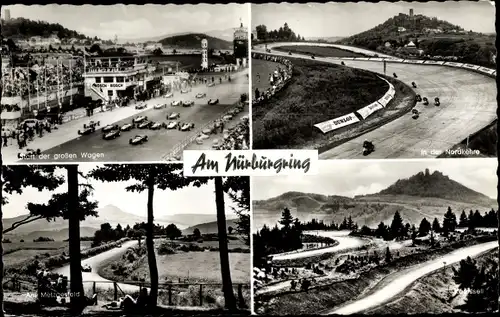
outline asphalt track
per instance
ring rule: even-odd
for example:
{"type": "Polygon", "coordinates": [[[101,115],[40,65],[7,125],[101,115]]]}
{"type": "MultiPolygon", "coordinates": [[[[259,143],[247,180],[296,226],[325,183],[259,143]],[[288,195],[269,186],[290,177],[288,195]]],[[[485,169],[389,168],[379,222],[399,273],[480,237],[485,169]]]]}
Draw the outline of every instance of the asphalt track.
{"type": "Polygon", "coordinates": [[[370,295],[324,313],[328,315],[333,314],[347,315],[349,314],[360,313],[364,311],[384,304],[388,302],[399,294],[403,293],[407,287],[411,286],[418,279],[430,273],[443,268],[443,262],[447,265],[451,265],[469,257],[475,257],[482,253],[493,249],[498,248],[498,241],[484,243],[460,249],[438,258],[427,262],[409,267],[397,273],[397,276],[384,286],[370,295]]]}
{"type": "MultiPolygon", "coordinates": [[[[231,83],[226,82],[209,87],[203,85],[194,87],[190,93],[185,94],[175,93],[173,98],[163,99],[168,106],[164,109],[155,110],[152,103],[148,103],[148,110],[140,111],[135,115],[116,122],[100,122],[100,127],[110,124],[120,124],[131,123],[136,116],[147,116],[150,121],[168,122],[167,114],[171,112],[179,112],[181,118],[176,121],[196,124],[194,129],[189,132],[184,132],[174,129],[170,130],[164,129],[154,131],[147,129],[142,130],[136,129],[126,132],[122,132],[121,136],[113,140],[102,140],[102,131],[98,130],[91,135],[79,136],[74,139],[44,151],[43,154],[48,154],[49,160],[35,159],[29,160],[35,162],[53,161],[57,155],[71,154],[75,157],[65,157],[64,161],[90,162],[125,161],[160,161],[164,155],[169,153],[174,147],[187,138],[195,134],[197,129],[219,118],[221,114],[228,110],[239,100],[242,93],[248,93],[248,70],[233,75],[231,83]],[[136,135],[147,135],[149,141],[141,145],[130,145],[128,140],[136,135]],[[195,105],[190,107],[173,107],[169,105],[175,100],[185,101],[190,100],[195,101],[195,105]],[[219,99],[220,104],[211,106],[207,105],[208,99],[219,99]],[[206,98],[196,99],[195,95],[200,92],[206,92],[206,98]]],[[[75,127],[75,135],[83,127],[75,127]]]]}
{"type": "MultiPolygon", "coordinates": [[[[400,80],[410,86],[413,81],[417,84],[416,93],[428,98],[430,102],[428,106],[418,103],[416,108],[421,112],[419,119],[412,119],[411,114],[404,115],[374,130],[319,154],[319,159],[346,159],[409,158],[433,158],[465,139],[494,121],[497,117],[496,113],[497,105],[496,97],[497,91],[495,79],[467,70],[443,66],[394,63],[387,63],[386,74],[391,76],[395,72],[400,80]],[[365,139],[373,141],[376,151],[365,157],[362,152],[362,145],[365,139]],[[441,102],[439,108],[433,105],[434,97],[439,97],[441,102]]],[[[344,60],[344,65],[383,74],[383,62],[344,60]]],[[[267,45],[273,55],[297,58],[312,59],[307,55],[294,54],[290,56],[286,53],[271,49],[292,43],[275,43],[267,45]]],[[[316,57],[316,60],[340,65],[341,60],[332,58],[316,57]]],[[[255,47],[254,52],[265,52],[263,47],[255,47]]],[[[329,46],[347,48],[345,46],[323,44],[319,46],[329,46]]],[[[318,43],[299,43],[303,45],[319,45],[318,43]]],[[[352,48],[354,50],[364,52],[370,51],[352,48]]],[[[378,56],[384,57],[383,53],[378,56]]]]}
{"type": "Polygon", "coordinates": [[[305,258],[315,256],[326,253],[331,253],[362,246],[362,245],[366,244],[366,241],[357,237],[352,237],[347,235],[351,232],[349,231],[314,231],[306,233],[331,238],[335,240],[339,243],[332,247],[330,247],[312,250],[299,251],[295,253],[288,253],[272,255],[272,260],[275,261],[297,259],[301,258],[305,258]]]}

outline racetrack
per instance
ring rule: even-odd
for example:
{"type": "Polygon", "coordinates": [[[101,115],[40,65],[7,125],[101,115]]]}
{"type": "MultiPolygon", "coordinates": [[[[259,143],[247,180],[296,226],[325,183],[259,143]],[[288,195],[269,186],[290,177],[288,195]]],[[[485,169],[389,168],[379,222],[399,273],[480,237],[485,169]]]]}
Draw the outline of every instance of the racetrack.
{"type": "MultiPolygon", "coordinates": [[[[489,124],[497,118],[496,111],[497,105],[496,96],[497,92],[495,79],[467,70],[443,66],[394,63],[387,63],[387,75],[397,74],[399,80],[411,86],[412,81],[417,84],[416,93],[429,99],[431,105],[425,106],[421,103],[417,104],[417,108],[421,113],[418,119],[412,119],[411,114],[405,115],[367,133],[344,143],[332,149],[320,153],[320,159],[327,159],[366,158],[370,159],[383,158],[428,158],[435,157],[489,124]],[[362,144],[365,139],[373,141],[376,151],[365,157],[362,152],[362,144]],[[433,105],[434,97],[439,97],[441,102],[439,108],[433,105]]],[[[364,61],[344,60],[345,66],[359,68],[383,74],[383,63],[374,61],[364,61]]],[[[311,59],[309,55],[294,54],[290,56],[286,53],[274,50],[271,48],[292,44],[290,43],[276,43],[267,45],[272,54],[286,57],[311,59]]],[[[315,57],[319,61],[341,64],[341,60],[326,57],[315,57]]],[[[264,47],[256,46],[253,51],[265,53],[264,47]]],[[[302,43],[302,45],[315,45],[324,46],[329,44],[317,43],[302,43]]],[[[367,50],[353,48],[354,50],[367,54],[367,50]]],[[[376,53],[381,57],[385,55],[376,53]]],[[[330,45],[336,47],[340,45],[330,45]]]]}
{"type": "Polygon", "coordinates": [[[351,231],[314,231],[312,232],[306,232],[309,234],[315,234],[319,236],[331,238],[339,242],[338,244],[332,247],[330,247],[312,250],[308,250],[301,252],[280,254],[272,255],[272,261],[288,260],[315,256],[326,253],[331,253],[353,248],[359,247],[367,243],[366,241],[357,237],[347,236],[351,231]]]}
{"type": "MultiPolygon", "coordinates": [[[[180,117],[177,121],[184,123],[194,123],[196,128],[189,132],[184,132],[174,129],[170,130],[164,129],[154,131],[147,129],[142,130],[134,129],[128,132],[122,132],[121,136],[114,140],[103,140],[100,129],[89,135],[81,136],[43,152],[43,154],[48,154],[46,159],[35,159],[29,160],[34,162],[57,161],[56,155],[69,153],[75,157],[64,157],[65,161],[91,162],[102,161],[158,161],[178,144],[196,133],[197,129],[217,119],[239,101],[241,93],[248,93],[248,70],[231,75],[232,79],[231,83],[225,82],[212,87],[200,86],[194,87],[190,93],[184,94],[176,92],[173,98],[164,99],[161,103],[169,104],[165,109],[154,110],[152,102],[148,102],[148,110],[137,110],[137,115],[115,122],[101,122],[100,128],[111,123],[120,125],[131,122],[137,116],[147,116],[150,121],[168,122],[166,115],[171,112],[180,112],[180,117]],[[147,135],[149,141],[141,145],[130,145],[128,140],[136,135],[147,135]],[[185,101],[191,100],[195,101],[195,105],[190,107],[173,107],[169,105],[175,100],[185,101]],[[211,106],[207,105],[208,99],[219,99],[220,104],[211,106]],[[196,99],[195,95],[200,92],[206,92],[206,98],[196,99]],[[97,154],[95,158],[83,155],[82,153],[97,154]]],[[[75,127],[75,135],[83,127],[75,127]]]]}
{"type": "Polygon", "coordinates": [[[349,314],[360,313],[368,309],[376,307],[384,304],[403,292],[406,288],[410,286],[418,279],[430,273],[443,268],[443,263],[450,265],[468,257],[475,257],[486,251],[498,248],[498,241],[493,241],[459,249],[436,259],[409,267],[395,274],[394,276],[390,275],[386,278],[391,281],[383,281],[385,285],[364,298],[358,299],[339,308],[333,309],[324,314],[336,314],[345,315],[349,314]]]}

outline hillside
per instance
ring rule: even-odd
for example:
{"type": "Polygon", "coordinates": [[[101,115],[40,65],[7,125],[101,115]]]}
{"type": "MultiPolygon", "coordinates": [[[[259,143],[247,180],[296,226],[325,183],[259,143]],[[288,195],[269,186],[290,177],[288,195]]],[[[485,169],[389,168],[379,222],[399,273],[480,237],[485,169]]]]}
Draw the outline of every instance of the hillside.
{"type": "Polygon", "coordinates": [[[485,195],[470,189],[444,175],[440,171],[435,171],[431,175],[427,168],[425,172],[421,172],[406,179],[401,179],[397,181],[392,185],[376,194],[367,196],[392,195],[403,195],[423,197],[432,197],[462,202],[475,203],[479,205],[494,203],[494,201],[485,195]]]}
{"type": "Polygon", "coordinates": [[[293,217],[297,217],[301,221],[309,221],[313,218],[327,222],[333,221],[337,223],[350,216],[359,225],[377,226],[381,221],[390,222],[395,212],[399,211],[404,221],[418,224],[424,217],[431,220],[435,217],[441,220],[449,205],[457,215],[463,210],[478,210],[483,213],[493,208],[498,208],[496,201],[482,194],[472,190],[453,180],[439,172],[430,173],[426,171],[398,181],[376,194],[371,194],[352,198],[340,196],[330,196],[297,192],[288,192],[276,197],[265,200],[253,201],[253,230],[261,228],[264,224],[274,226],[281,217],[282,210],[286,207],[291,210],[293,217]]]}
{"type": "MultiPolygon", "coordinates": [[[[98,217],[90,217],[81,222],[81,227],[85,227],[94,229],[94,231],[100,228],[101,224],[108,222],[114,227],[119,223],[123,228],[127,225],[133,226],[135,224],[147,221],[146,215],[140,216],[128,213],[113,205],[107,205],[98,209],[98,217]]],[[[201,222],[210,222],[216,220],[216,215],[196,214],[178,214],[170,216],[157,217],[154,223],[165,226],[172,223],[181,229],[198,224],[201,222]]],[[[20,226],[10,233],[16,236],[24,236],[39,231],[62,231],[68,228],[67,220],[61,219],[57,219],[49,222],[43,219],[20,226]]],[[[4,228],[9,228],[14,223],[26,218],[26,214],[12,218],[3,218],[3,224],[4,228]]]]}
{"type": "Polygon", "coordinates": [[[88,37],[73,30],[68,29],[59,24],[41,21],[37,21],[21,18],[16,18],[8,21],[2,20],[2,35],[6,38],[17,38],[24,39],[36,36],[48,37],[53,34],[56,34],[61,39],[67,38],[89,39],[88,37]]]}
{"type": "Polygon", "coordinates": [[[352,36],[341,39],[336,43],[347,45],[351,45],[400,57],[414,57],[418,52],[408,50],[403,46],[412,40],[418,49],[424,50],[422,55],[445,57],[452,57],[455,61],[480,65],[493,68],[496,64],[492,54],[496,54],[495,43],[496,35],[476,33],[471,30],[465,30],[461,27],[439,19],[435,17],[431,18],[423,15],[416,15],[412,18],[408,15],[402,13],[393,17],[371,29],[352,36]],[[385,46],[386,42],[391,44],[390,48],[385,46]],[[406,30],[397,30],[400,26],[406,30]],[[430,30],[438,30],[438,32],[430,30]]]}
{"type": "MultiPolygon", "coordinates": [[[[185,229],[181,231],[184,235],[188,235],[193,233],[194,229],[198,228],[202,234],[218,233],[217,225],[217,221],[212,221],[214,222],[202,223],[185,229]]],[[[234,228],[238,227],[236,223],[237,219],[227,219],[226,222],[226,229],[230,227],[234,228]]]]}
{"type": "Polygon", "coordinates": [[[175,48],[192,49],[201,49],[201,39],[207,39],[209,49],[220,50],[232,49],[232,43],[228,41],[213,37],[205,34],[197,33],[191,33],[185,34],[171,36],[164,38],[158,41],[163,45],[175,48]]]}
{"type": "MultiPolygon", "coordinates": [[[[3,236],[13,242],[17,242],[22,239],[27,242],[32,241],[40,237],[45,237],[53,239],[56,241],[63,241],[69,238],[69,231],[66,227],[66,229],[56,230],[44,230],[34,231],[29,233],[23,234],[6,234],[3,236]]],[[[80,237],[90,237],[94,236],[94,233],[99,229],[88,227],[80,227],[80,237]]]]}

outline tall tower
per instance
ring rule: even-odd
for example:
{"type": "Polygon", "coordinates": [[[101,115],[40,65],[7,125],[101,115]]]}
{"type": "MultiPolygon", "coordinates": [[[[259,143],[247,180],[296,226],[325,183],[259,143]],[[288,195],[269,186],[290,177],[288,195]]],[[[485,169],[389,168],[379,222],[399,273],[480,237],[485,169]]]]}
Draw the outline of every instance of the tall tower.
{"type": "Polygon", "coordinates": [[[207,39],[203,39],[201,42],[202,54],[201,68],[206,69],[208,68],[208,41],[207,39]]]}
{"type": "Polygon", "coordinates": [[[414,13],[414,11],[412,7],[410,10],[409,8],[409,16],[412,17],[413,17],[414,13]]]}
{"type": "Polygon", "coordinates": [[[248,49],[248,30],[243,24],[240,18],[240,27],[235,30],[233,38],[233,53],[239,67],[241,65],[246,68],[247,63],[249,50],[248,49]]]}

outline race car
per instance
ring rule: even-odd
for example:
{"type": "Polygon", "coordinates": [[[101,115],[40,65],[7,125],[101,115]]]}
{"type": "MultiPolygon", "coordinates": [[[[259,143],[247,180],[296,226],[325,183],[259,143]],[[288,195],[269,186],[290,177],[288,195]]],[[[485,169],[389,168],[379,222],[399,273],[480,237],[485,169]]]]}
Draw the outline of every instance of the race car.
{"type": "Polygon", "coordinates": [[[172,98],[174,96],[173,92],[170,92],[168,93],[163,97],[168,98],[172,98]]]}
{"type": "Polygon", "coordinates": [[[208,101],[208,105],[215,105],[219,103],[219,99],[209,99],[208,101]]]}
{"type": "Polygon", "coordinates": [[[395,78],[399,78],[398,77],[396,73],[393,73],[393,77],[395,78]]]}
{"type": "Polygon", "coordinates": [[[170,113],[167,115],[167,119],[171,120],[176,119],[178,119],[180,116],[180,114],[175,112],[171,112],[173,113],[170,113]]]}
{"type": "Polygon", "coordinates": [[[185,89],[181,89],[181,94],[184,94],[189,93],[189,90],[185,89]]]}
{"type": "Polygon", "coordinates": [[[154,130],[158,130],[165,126],[165,124],[161,122],[152,122],[149,127],[149,129],[154,130]]]}
{"type": "Polygon", "coordinates": [[[184,123],[180,125],[182,126],[181,127],[180,130],[183,131],[189,131],[195,127],[194,123],[184,123]]]}
{"type": "Polygon", "coordinates": [[[147,104],[146,103],[142,103],[137,105],[136,104],[135,109],[140,110],[145,109],[147,108],[147,104]]]}
{"type": "Polygon", "coordinates": [[[315,59],[315,56],[313,55],[310,56],[312,57],[310,58],[315,59]]]}
{"type": "Polygon", "coordinates": [[[345,66],[345,64],[342,60],[341,62],[341,65],[344,66],[345,66]]]}
{"type": "Polygon", "coordinates": [[[95,128],[96,126],[100,126],[100,121],[90,121],[89,124],[85,124],[84,123],[83,128],[86,129],[89,127],[95,128]]]}
{"type": "Polygon", "coordinates": [[[92,269],[90,265],[86,264],[87,265],[82,265],[81,267],[81,271],[84,272],[92,272],[92,269]]]}
{"type": "Polygon", "coordinates": [[[84,129],[82,130],[78,130],[78,135],[88,135],[96,131],[95,126],[91,126],[83,125],[84,129]]]}
{"type": "Polygon", "coordinates": [[[162,109],[166,107],[168,105],[164,104],[156,104],[155,106],[154,104],[154,109],[162,109]]]}
{"type": "Polygon", "coordinates": [[[146,135],[136,135],[134,138],[130,139],[129,140],[129,144],[134,145],[139,145],[144,143],[148,141],[148,136],[146,135]]]}
{"type": "Polygon", "coordinates": [[[197,99],[201,98],[205,98],[206,97],[206,93],[198,93],[196,96],[196,98],[199,98],[197,99]]]}
{"type": "Polygon", "coordinates": [[[138,124],[138,129],[145,129],[150,128],[150,127],[153,123],[153,122],[145,120],[138,124]]]}
{"type": "Polygon", "coordinates": [[[211,87],[215,86],[215,83],[213,82],[209,82],[211,83],[207,83],[209,84],[206,86],[211,87]]]}
{"type": "Polygon", "coordinates": [[[419,115],[419,113],[414,113],[412,116],[413,119],[418,119],[419,115]]]}
{"type": "Polygon", "coordinates": [[[417,109],[413,108],[411,112],[413,113],[411,114],[418,114],[419,112],[417,109]]]}
{"type": "Polygon", "coordinates": [[[440,101],[438,97],[436,97],[434,101],[435,101],[434,104],[435,102],[435,106],[440,106],[440,101]]]}
{"type": "Polygon", "coordinates": [[[183,102],[183,107],[189,107],[194,105],[195,103],[195,102],[191,100],[189,101],[183,102]]]}
{"type": "Polygon", "coordinates": [[[39,149],[35,150],[28,148],[25,153],[18,153],[17,155],[18,159],[26,159],[33,158],[41,154],[41,150],[39,149]]]}
{"type": "Polygon", "coordinates": [[[108,125],[102,128],[102,132],[104,132],[104,133],[119,129],[119,126],[117,125],[108,125]]]}
{"type": "Polygon", "coordinates": [[[291,50],[290,52],[289,50],[288,55],[292,55],[291,50]]]}
{"type": "Polygon", "coordinates": [[[413,88],[417,88],[417,86],[415,82],[412,82],[412,86],[413,88]]]}
{"type": "Polygon", "coordinates": [[[139,116],[135,118],[134,118],[132,123],[135,124],[135,123],[139,123],[143,121],[147,121],[148,117],[147,119],[147,116],[139,116]]]}
{"type": "Polygon", "coordinates": [[[365,140],[363,144],[363,155],[368,155],[374,151],[375,149],[374,144],[372,142],[365,140]]]}
{"type": "Polygon", "coordinates": [[[135,125],[133,124],[128,123],[126,124],[125,124],[122,126],[120,128],[121,131],[129,131],[133,129],[134,127],[135,129],[135,125]]]}
{"type": "Polygon", "coordinates": [[[181,106],[182,105],[182,101],[174,101],[170,104],[175,107],[176,106],[181,106]]]}
{"type": "Polygon", "coordinates": [[[416,96],[416,100],[417,102],[421,102],[422,101],[422,97],[418,94],[416,96]]]}
{"type": "Polygon", "coordinates": [[[423,99],[423,104],[426,105],[430,104],[429,103],[428,99],[426,98],[428,97],[423,97],[422,101],[423,99]]]}
{"type": "Polygon", "coordinates": [[[115,139],[120,136],[120,131],[118,128],[115,130],[113,130],[109,132],[105,133],[103,133],[103,140],[110,140],[115,139]]]}
{"type": "Polygon", "coordinates": [[[176,121],[171,121],[166,124],[166,129],[174,129],[178,128],[179,123],[176,121]]]}

